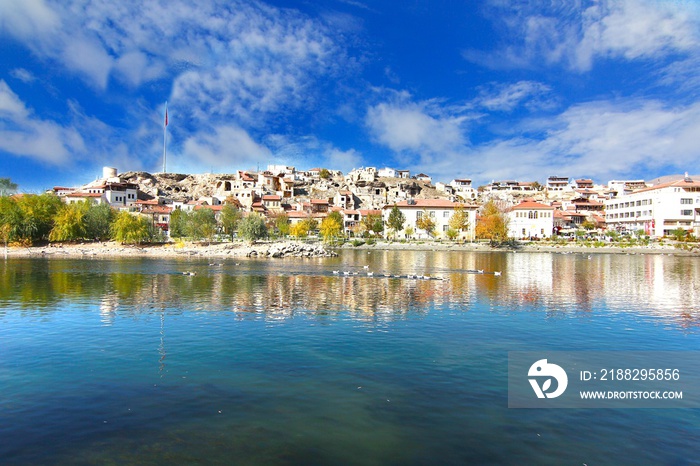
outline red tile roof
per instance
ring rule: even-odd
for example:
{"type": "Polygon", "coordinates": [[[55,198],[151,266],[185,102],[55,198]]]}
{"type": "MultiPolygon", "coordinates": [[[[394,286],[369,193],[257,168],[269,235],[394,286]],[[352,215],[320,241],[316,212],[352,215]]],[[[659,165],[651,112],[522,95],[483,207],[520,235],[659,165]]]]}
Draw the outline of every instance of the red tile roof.
{"type": "Polygon", "coordinates": [[[544,210],[554,210],[554,207],[529,200],[526,200],[517,205],[512,207],[510,210],[531,210],[535,209],[544,210]]]}

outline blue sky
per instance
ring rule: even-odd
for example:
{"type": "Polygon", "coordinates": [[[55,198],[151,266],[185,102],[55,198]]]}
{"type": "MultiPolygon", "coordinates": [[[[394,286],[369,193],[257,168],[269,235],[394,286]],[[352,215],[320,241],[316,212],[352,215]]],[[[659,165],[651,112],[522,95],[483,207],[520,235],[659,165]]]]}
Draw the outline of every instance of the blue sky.
{"type": "Polygon", "coordinates": [[[616,178],[650,179],[662,175],[697,171],[700,155],[700,3],[690,0],[620,1],[532,0],[451,1],[439,0],[220,1],[0,0],[0,177],[10,177],[24,192],[85,183],[99,176],[104,165],[124,170],[162,171],[164,102],[168,101],[168,172],[225,173],[280,163],[303,169],[325,167],[348,171],[362,166],[391,167],[427,173],[437,182],[470,177],[476,185],[503,179],[544,182],[549,175],[592,178],[601,184],[616,178]]]}

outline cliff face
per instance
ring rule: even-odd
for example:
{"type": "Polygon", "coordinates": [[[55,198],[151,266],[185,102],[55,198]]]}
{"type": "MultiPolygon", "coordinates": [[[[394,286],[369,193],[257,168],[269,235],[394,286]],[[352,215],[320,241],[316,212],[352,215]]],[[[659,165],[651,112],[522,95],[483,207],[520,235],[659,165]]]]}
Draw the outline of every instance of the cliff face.
{"type": "MultiPolygon", "coordinates": [[[[357,203],[356,208],[369,209],[378,209],[386,204],[400,201],[408,197],[427,198],[444,198],[448,196],[443,192],[438,191],[426,183],[397,178],[382,178],[373,182],[348,180],[339,175],[327,180],[314,179],[305,182],[297,181],[294,187],[295,197],[292,201],[306,201],[311,198],[331,200],[340,190],[353,192],[357,203]]],[[[235,175],[227,174],[187,174],[159,173],[155,174],[139,171],[129,171],[119,175],[120,180],[138,185],[140,191],[152,199],[160,196],[183,202],[222,194],[220,187],[226,181],[235,180],[235,175]]]]}
{"type": "Polygon", "coordinates": [[[118,176],[122,181],[137,184],[141,191],[154,198],[160,196],[168,197],[175,201],[186,201],[203,197],[209,197],[215,194],[220,181],[233,179],[233,175],[223,175],[201,174],[189,175],[183,174],[163,173],[152,174],[145,172],[129,171],[118,176]]]}

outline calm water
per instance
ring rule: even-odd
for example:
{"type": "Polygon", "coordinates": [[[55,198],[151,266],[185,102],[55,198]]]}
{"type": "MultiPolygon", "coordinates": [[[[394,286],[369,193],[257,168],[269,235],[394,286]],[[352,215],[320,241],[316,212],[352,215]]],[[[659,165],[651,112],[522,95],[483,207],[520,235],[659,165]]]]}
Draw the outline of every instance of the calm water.
{"type": "Polygon", "coordinates": [[[165,260],[128,259],[118,260],[11,260],[0,263],[0,464],[359,464],[363,465],[462,464],[700,464],[700,409],[515,410],[507,408],[507,352],[549,350],[700,350],[700,259],[665,256],[556,254],[345,251],[340,258],[223,261],[199,259],[165,260]],[[425,274],[450,280],[387,279],[382,274],[425,274]],[[365,264],[376,275],[367,278],[365,264]]]}

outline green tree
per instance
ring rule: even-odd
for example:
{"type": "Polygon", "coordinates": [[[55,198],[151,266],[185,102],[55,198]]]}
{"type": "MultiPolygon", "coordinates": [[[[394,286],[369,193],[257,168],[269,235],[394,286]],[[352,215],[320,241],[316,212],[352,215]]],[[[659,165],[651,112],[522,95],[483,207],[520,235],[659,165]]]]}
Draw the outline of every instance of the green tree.
{"type": "Polygon", "coordinates": [[[691,232],[682,228],[676,228],[670,232],[672,237],[676,240],[678,241],[682,241],[686,240],[689,236],[691,232]]]}
{"type": "Polygon", "coordinates": [[[22,195],[15,200],[18,211],[11,209],[10,222],[12,226],[13,240],[28,243],[48,239],[49,233],[53,227],[54,218],[59,209],[64,205],[58,197],[52,194],[33,195],[22,195]]]}
{"type": "Polygon", "coordinates": [[[322,179],[330,179],[331,176],[330,171],[325,168],[322,168],[319,173],[319,177],[322,179]]]}
{"type": "Polygon", "coordinates": [[[224,233],[230,236],[232,242],[236,232],[238,228],[239,223],[242,217],[240,210],[233,205],[227,204],[222,208],[221,215],[221,222],[224,233]]]}
{"type": "Polygon", "coordinates": [[[186,237],[188,233],[189,214],[187,212],[180,209],[176,209],[171,212],[169,226],[170,236],[173,238],[181,238],[186,237]]]}
{"type": "Polygon", "coordinates": [[[405,215],[402,213],[396,205],[394,205],[391,210],[389,215],[387,224],[392,231],[394,236],[400,231],[402,230],[406,221],[405,215]]]}
{"type": "Polygon", "coordinates": [[[89,207],[82,203],[73,203],[75,204],[64,205],[55,216],[54,225],[49,234],[49,241],[56,242],[75,241],[84,239],[87,235],[87,231],[85,221],[85,216],[89,207]]]}
{"type": "Polygon", "coordinates": [[[335,211],[328,215],[322,222],[320,228],[320,232],[322,236],[326,242],[330,242],[341,236],[343,232],[343,217],[339,212],[335,211]]]}
{"type": "Polygon", "coordinates": [[[480,220],[476,226],[476,237],[483,239],[488,239],[495,243],[500,243],[505,242],[508,238],[508,228],[509,220],[503,209],[498,206],[493,200],[489,200],[483,207],[480,220]]]}
{"type": "Polygon", "coordinates": [[[238,230],[241,236],[252,243],[260,239],[266,238],[268,235],[267,227],[264,219],[256,213],[252,213],[241,220],[238,230]]]}
{"type": "Polygon", "coordinates": [[[189,220],[189,224],[190,236],[195,240],[204,240],[211,242],[217,230],[217,222],[215,213],[211,208],[203,207],[194,211],[189,220]]]}
{"type": "Polygon", "coordinates": [[[152,223],[148,218],[141,216],[134,215],[125,211],[121,211],[116,217],[111,227],[111,231],[112,239],[123,244],[140,244],[147,241],[152,237],[152,233],[151,229],[152,223]]]}
{"type": "Polygon", "coordinates": [[[23,214],[16,200],[13,198],[6,196],[0,196],[0,232],[2,235],[2,239],[6,247],[9,242],[19,241],[22,232],[23,214]]]}
{"type": "Polygon", "coordinates": [[[427,211],[424,209],[421,216],[417,219],[416,223],[416,227],[421,229],[425,231],[429,236],[432,236],[434,231],[436,227],[435,223],[429,215],[427,211]]]}
{"type": "Polygon", "coordinates": [[[415,232],[413,227],[409,226],[407,228],[406,226],[405,233],[406,235],[409,239],[412,238],[415,232]]]}
{"type": "Polygon", "coordinates": [[[110,227],[115,217],[115,211],[106,203],[95,205],[89,205],[84,217],[86,233],[87,238],[98,240],[107,240],[110,236],[110,227]]]}
{"type": "Polygon", "coordinates": [[[275,227],[278,233],[282,237],[286,237],[290,232],[290,220],[287,214],[283,212],[275,216],[275,227]]]}
{"type": "Polygon", "coordinates": [[[457,237],[459,234],[460,233],[456,230],[452,228],[449,228],[445,233],[446,237],[452,241],[454,241],[457,237]]]}
{"type": "Polygon", "coordinates": [[[0,178],[0,196],[4,196],[16,193],[18,188],[17,184],[12,182],[10,178],[0,178]]]}

